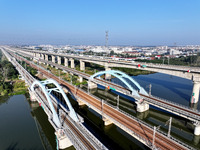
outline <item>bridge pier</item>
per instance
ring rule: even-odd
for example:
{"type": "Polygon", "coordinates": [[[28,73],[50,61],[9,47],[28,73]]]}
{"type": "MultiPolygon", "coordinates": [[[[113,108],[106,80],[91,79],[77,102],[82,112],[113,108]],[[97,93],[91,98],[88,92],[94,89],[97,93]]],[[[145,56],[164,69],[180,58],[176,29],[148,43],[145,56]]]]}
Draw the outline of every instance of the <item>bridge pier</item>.
{"type": "Polygon", "coordinates": [[[200,86],[200,82],[198,82],[194,81],[193,84],[193,89],[191,98],[190,102],[193,103],[197,103],[199,99],[199,94],[200,86]]]}
{"type": "Polygon", "coordinates": [[[64,64],[67,68],[68,66],[68,58],[65,57],[64,60],[64,64]]]}
{"type": "Polygon", "coordinates": [[[57,56],[59,66],[60,64],[61,66],[61,56],[57,56]]]}
{"type": "Polygon", "coordinates": [[[36,57],[39,58],[40,58],[40,54],[38,53],[36,53],[36,57]]]}
{"type": "Polygon", "coordinates": [[[43,59],[43,54],[41,52],[40,56],[40,59],[43,59]]]}
{"type": "Polygon", "coordinates": [[[49,55],[45,54],[45,60],[48,61],[48,56],[49,55]]]}
{"type": "Polygon", "coordinates": [[[55,57],[56,56],[52,55],[52,62],[55,63],[55,57]]]}
{"type": "MultiPolygon", "coordinates": [[[[105,79],[111,79],[111,74],[105,74],[105,79]]],[[[105,67],[105,71],[108,71],[112,69],[108,67],[105,67]]]]}
{"type": "Polygon", "coordinates": [[[105,117],[103,117],[104,125],[107,126],[113,123],[111,120],[105,117]]]}
{"type": "Polygon", "coordinates": [[[97,88],[97,84],[94,83],[90,81],[86,81],[88,82],[88,88],[91,89],[97,88]]]}
{"type": "MultiPolygon", "coordinates": [[[[45,54],[45,60],[48,61],[48,56],[49,55],[45,54]]],[[[50,64],[46,63],[47,66],[50,64]]]]}
{"type": "Polygon", "coordinates": [[[55,133],[55,134],[57,138],[57,142],[59,150],[60,149],[64,149],[69,147],[73,145],[71,141],[69,139],[64,132],[64,130],[60,129],[58,129],[55,133]]]}
{"type": "Polygon", "coordinates": [[[80,60],[80,70],[83,70],[81,71],[85,70],[85,62],[82,61],[84,60],[80,60]]]}
{"type": "Polygon", "coordinates": [[[70,60],[71,62],[71,68],[75,68],[74,61],[75,60],[71,58],[70,60]]]}
{"type": "Polygon", "coordinates": [[[139,111],[137,114],[137,118],[138,118],[142,120],[146,118],[147,118],[147,117],[149,113],[149,111],[147,111],[140,113],[139,111]]]}
{"type": "Polygon", "coordinates": [[[30,99],[31,102],[33,102],[37,101],[36,98],[35,94],[31,91],[29,91],[30,99]]]}
{"type": "Polygon", "coordinates": [[[195,126],[194,131],[194,135],[200,135],[200,124],[196,125],[195,126]]]}
{"type": "Polygon", "coordinates": [[[83,77],[81,76],[79,76],[78,79],[79,82],[83,82],[83,77]]]}
{"type": "Polygon", "coordinates": [[[82,100],[78,98],[77,101],[79,105],[79,106],[86,105],[82,100]]]}
{"type": "Polygon", "coordinates": [[[198,106],[198,103],[191,103],[190,101],[190,108],[194,110],[197,110],[198,106]]]}
{"type": "Polygon", "coordinates": [[[196,134],[193,139],[193,141],[194,145],[198,145],[200,141],[200,136],[196,136],[196,134]]]}
{"type": "Polygon", "coordinates": [[[36,57],[36,53],[33,53],[33,56],[36,57]]]}
{"type": "Polygon", "coordinates": [[[148,110],[149,110],[149,104],[142,102],[143,103],[137,102],[136,101],[137,106],[136,110],[137,108],[137,112],[144,112],[148,110]]]}
{"type": "Polygon", "coordinates": [[[42,57],[43,54],[38,53],[38,59],[39,57],[38,62],[39,64],[43,64],[42,63],[40,60],[44,58],[42,58],[43,56],[42,57]]]}
{"type": "MultiPolygon", "coordinates": [[[[45,60],[45,54],[41,54],[41,59],[45,60]]],[[[44,61],[43,64],[45,64],[44,61]]]]}

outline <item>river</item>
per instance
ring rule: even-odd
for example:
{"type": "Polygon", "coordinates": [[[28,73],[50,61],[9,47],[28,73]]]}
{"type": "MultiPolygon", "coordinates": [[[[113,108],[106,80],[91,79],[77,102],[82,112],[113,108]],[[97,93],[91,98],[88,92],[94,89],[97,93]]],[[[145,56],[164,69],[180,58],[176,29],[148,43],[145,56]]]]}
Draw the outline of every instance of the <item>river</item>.
{"type": "MultiPolygon", "coordinates": [[[[29,98],[23,95],[17,95],[13,96],[0,98],[0,149],[20,149],[31,150],[55,149],[56,145],[55,139],[54,130],[48,122],[48,120],[42,108],[36,103],[30,103],[29,98]]],[[[136,105],[134,103],[120,95],[120,103],[119,108],[131,114],[152,125],[156,126],[161,125],[160,130],[167,132],[169,126],[165,126],[165,123],[171,115],[173,118],[171,135],[188,144],[198,149],[200,146],[200,136],[194,136],[193,133],[194,126],[191,122],[161,110],[151,107],[150,110],[144,113],[137,113],[135,110],[136,105]]],[[[83,116],[85,121],[84,125],[94,134],[110,149],[148,149],[148,148],[127,134],[122,130],[113,124],[105,127],[101,118],[101,116],[86,106],[79,107],[77,103],[68,95],[71,102],[78,113],[83,116]]],[[[189,101],[192,90],[192,82],[189,80],[167,75],[158,73],[154,73],[156,74],[142,75],[132,77],[136,80],[148,91],[148,85],[152,83],[152,94],[183,105],[190,106],[189,101]]],[[[116,100],[117,94],[103,89],[101,86],[98,89],[89,91],[93,94],[101,98],[114,105],[116,105],[116,100]]],[[[73,147],[69,147],[68,149],[73,149],[73,147]]],[[[200,105],[198,103],[198,110],[200,105]]]]}
{"type": "MultiPolygon", "coordinates": [[[[200,149],[200,136],[194,136],[193,134],[194,130],[194,126],[192,122],[167,112],[151,106],[150,107],[149,111],[143,112],[145,113],[140,113],[136,112],[136,104],[133,102],[134,100],[114,91],[105,90],[104,87],[98,86],[98,89],[89,91],[93,94],[97,96],[111,104],[117,107],[117,97],[119,94],[119,108],[140,119],[149,124],[153,126],[160,126],[160,130],[166,133],[168,132],[168,126],[166,123],[170,117],[174,118],[172,120],[171,136],[172,136],[189,145],[197,149],[200,149]]],[[[190,101],[193,85],[192,81],[185,79],[169,75],[158,73],[153,74],[145,75],[132,76],[141,86],[145,88],[148,93],[149,89],[149,84],[153,85],[151,89],[151,94],[158,97],[189,107],[193,109],[200,109],[200,103],[199,103],[191,107],[190,101]]],[[[121,83],[115,77],[112,82],[121,83]]]]}
{"type": "Polygon", "coordinates": [[[35,124],[35,121],[31,114],[31,109],[25,96],[23,95],[14,95],[16,96],[9,97],[5,97],[0,99],[0,149],[4,150],[17,149],[33,149],[40,150],[44,149],[41,141],[39,136],[37,128],[35,124]]]}

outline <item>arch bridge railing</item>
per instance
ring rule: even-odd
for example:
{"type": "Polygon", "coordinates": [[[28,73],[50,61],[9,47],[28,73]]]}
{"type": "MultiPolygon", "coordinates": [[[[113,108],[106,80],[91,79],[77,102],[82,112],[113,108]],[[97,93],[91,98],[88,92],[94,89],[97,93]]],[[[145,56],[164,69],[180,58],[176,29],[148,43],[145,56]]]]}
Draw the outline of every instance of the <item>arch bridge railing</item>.
{"type": "Polygon", "coordinates": [[[41,88],[45,95],[45,97],[46,97],[51,110],[53,115],[53,120],[57,127],[60,128],[61,128],[61,125],[58,115],[55,110],[52,102],[50,96],[51,92],[54,91],[60,93],[63,97],[69,109],[69,116],[76,122],[80,121],[79,120],[76,113],[75,112],[69,100],[64,92],[60,86],[55,80],[51,79],[46,79],[48,80],[42,81],[35,80],[31,86],[31,90],[33,91],[35,90],[35,86],[37,85],[41,88]],[[49,84],[53,84],[57,87],[55,88],[47,88],[47,86],[45,86],[49,84]]]}
{"type": "Polygon", "coordinates": [[[138,93],[137,89],[134,88],[130,83],[131,83],[136,86],[139,90],[140,93],[148,96],[148,94],[144,88],[140,86],[140,84],[138,82],[128,75],[120,71],[113,70],[110,70],[106,71],[101,71],[96,73],[91,76],[90,76],[89,80],[92,81],[95,77],[99,77],[105,74],[108,74],[113,76],[117,78],[121,81],[128,87],[132,94],[133,95],[139,97],[141,97],[138,93]],[[129,81],[131,82],[126,82],[129,81]]]}

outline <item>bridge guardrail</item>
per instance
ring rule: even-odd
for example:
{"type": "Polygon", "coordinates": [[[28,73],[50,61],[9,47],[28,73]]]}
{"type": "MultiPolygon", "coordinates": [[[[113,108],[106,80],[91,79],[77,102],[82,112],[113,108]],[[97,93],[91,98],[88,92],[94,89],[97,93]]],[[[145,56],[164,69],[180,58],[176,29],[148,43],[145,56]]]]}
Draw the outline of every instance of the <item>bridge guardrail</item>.
{"type": "MultiPolygon", "coordinates": [[[[173,108],[164,104],[150,100],[151,102],[155,104],[155,103],[159,105],[160,106],[166,107],[170,109],[171,110],[181,113],[182,113],[182,115],[188,114],[186,115],[190,117],[191,116],[193,116],[193,120],[194,119],[197,117],[194,115],[192,115],[186,112],[186,113],[183,111],[176,108],[173,108]]],[[[164,101],[168,103],[170,103],[174,105],[174,104],[180,106],[183,106],[183,109],[184,108],[189,109],[187,110],[191,111],[193,110],[186,108],[188,107],[185,107],[182,105],[178,105],[180,104],[175,103],[165,100],[158,98],[159,100],[164,101]]],[[[34,65],[36,65],[42,69],[45,69],[40,66],[36,64],[34,65]]],[[[132,96],[132,97],[136,98],[133,96],[132,96]]]]}
{"type": "MultiPolygon", "coordinates": [[[[153,67],[157,67],[159,66],[165,69],[167,68],[176,69],[177,69],[177,66],[180,67],[182,67],[178,70],[182,69],[182,71],[187,71],[188,69],[188,68],[192,70],[193,72],[193,70],[199,72],[199,68],[198,67],[188,66],[174,65],[161,64],[157,63],[153,63],[139,62],[140,61],[132,63],[126,61],[116,60],[118,61],[114,60],[110,60],[109,56],[107,59],[107,57],[103,57],[103,59],[99,59],[101,58],[96,56],[95,58],[91,57],[88,57],[84,55],[82,56],[71,55],[65,54],[49,53],[43,51],[43,52],[39,52],[41,53],[52,55],[58,55],[64,57],[73,57],[81,59],[87,59],[95,61],[99,61],[99,60],[107,62],[109,60],[113,63],[124,63],[132,65],[134,65],[132,64],[137,65],[138,63],[142,64],[146,64],[153,67]]],[[[39,53],[38,51],[30,50],[28,51],[32,52],[36,52],[39,53]]],[[[24,50],[19,50],[22,51],[24,50]]]]}
{"type": "MultiPolygon", "coordinates": [[[[41,68],[41,67],[40,66],[40,68],[41,68]]],[[[132,115],[132,117],[133,117],[133,116],[132,115]]]]}
{"type": "MultiPolygon", "coordinates": [[[[117,110],[124,114],[125,114],[131,118],[148,127],[153,130],[153,126],[152,126],[145,122],[135,117],[120,109],[117,109],[117,107],[114,107],[110,104],[105,101],[103,102],[105,103],[109,106],[116,109],[117,110]]],[[[184,145],[182,146],[189,148],[187,149],[192,149],[193,150],[194,148],[182,142],[177,139],[176,139],[171,136],[170,137],[170,138],[166,136],[168,135],[164,132],[160,130],[158,130],[156,131],[160,133],[160,134],[165,136],[166,138],[171,139],[175,141],[181,145],[184,145]]]]}
{"type": "Polygon", "coordinates": [[[184,110],[181,110],[177,108],[169,106],[165,104],[158,102],[150,100],[152,99],[145,98],[147,102],[148,100],[150,104],[151,103],[158,104],[158,106],[162,107],[163,105],[163,108],[171,110],[171,111],[179,113],[183,115],[183,116],[187,116],[188,118],[192,118],[195,122],[197,119],[200,120],[200,116],[195,115],[188,112],[184,110]]]}
{"type": "MultiPolygon", "coordinates": [[[[159,98],[160,97],[152,96],[153,97],[154,97],[162,101],[166,101],[165,102],[180,106],[181,107],[182,107],[189,110],[189,111],[193,111],[199,113],[200,115],[200,112],[199,111],[190,109],[190,108],[180,104],[176,103],[173,102],[168,100],[159,98]]],[[[129,92],[125,91],[122,91],[128,95],[133,97],[134,99],[135,97],[132,96],[129,92]]],[[[121,90],[123,89],[121,89],[116,86],[115,87],[116,89],[121,90]]],[[[50,62],[51,64],[55,66],[55,64],[50,62]]],[[[94,79],[95,82],[100,83],[100,81],[95,81],[94,79]]],[[[108,86],[110,85],[106,84],[104,84],[108,86]]],[[[47,62],[45,60],[42,61],[47,62]]],[[[72,68],[71,70],[73,70],[72,68]]]]}
{"type": "Polygon", "coordinates": [[[160,100],[171,104],[179,106],[190,111],[192,111],[196,113],[200,114],[200,111],[196,110],[194,110],[184,105],[173,102],[159,97],[155,96],[150,96],[152,97],[160,100]]]}
{"type": "MultiPolygon", "coordinates": [[[[48,108],[48,106],[44,101],[40,101],[43,103],[44,109],[48,115],[49,114],[51,117],[53,115],[50,115],[51,113],[51,111],[46,109],[48,108]]],[[[77,147],[75,146],[76,144],[80,145],[81,142],[77,142],[77,141],[69,137],[72,142],[73,140],[73,143],[76,148],[80,149],[84,149],[83,148],[77,147]]],[[[20,67],[22,66],[18,64],[18,66],[20,66],[19,70],[23,70],[23,74],[24,72],[26,77],[28,75],[30,76],[30,74],[22,67],[20,67]]],[[[45,98],[41,95],[39,93],[39,96],[37,92],[36,95],[36,97],[39,99],[43,99],[45,98]]],[[[105,146],[104,147],[102,143],[101,146],[103,149],[106,149],[105,146]]],[[[97,143],[97,144],[101,143],[97,140],[95,144],[97,143]]],[[[28,82],[29,80],[25,77],[25,78],[28,82]]],[[[81,132],[80,129],[79,130],[78,128],[79,132],[81,132]]],[[[88,134],[91,136],[92,136],[92,134],[88,134]]],[[[81,145],[84,147],[82,143],[81,145]]],[[[91,143],[92,145],[94,144],[92,143],[91,143]]],[[[72,130],[67,130],[70,131],[72,130]]],[[[75,134],[70,134],[73,135],[75,134]]],[[[17,61],[16,63],[18,63],[17,61]]],[[[55,101],[54,102],[55,104],[55,101]]],[[[94,138],[93,139],[94,141],[94,138]]]]}

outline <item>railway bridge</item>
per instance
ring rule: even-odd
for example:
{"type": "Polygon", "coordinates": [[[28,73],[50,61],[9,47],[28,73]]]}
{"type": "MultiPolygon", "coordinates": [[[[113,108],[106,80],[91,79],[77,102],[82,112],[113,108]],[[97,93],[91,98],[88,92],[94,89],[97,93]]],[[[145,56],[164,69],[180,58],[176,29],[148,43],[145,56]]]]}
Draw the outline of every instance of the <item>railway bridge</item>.
{"type": "Polygon", "coordinates": [[[104,150],[108,149],[82,124],[83,123],[83,119],[78,115],[76,113],[71,105],[71,104],[64,92],[60,86],[56,81],[52,79],[48,79],[44,81],[39,81],[37,80],[28,72],[9,54],[6,51],[2,50],[5,55],[8,59],[16,68],[29,87],[28,89],[30,94],[31,100],[33,101],[37,101],[41,106],[44,110],[47,116],[49,121],[54,128],[55,130],[55,134],[57,138],[58,148],[60,149],[64,149],[73,145],[76,149],[83,150],[100,149],[104,150]],[[53,93],[53,91],[58,93],[63,96],[62,97],[66,103],[66,105],[62,105],[61,101],[53,93]],[[49,86],[47,85],[52,85],[53,83],[54,87],[49,86]]]}
{"type": "MultiPolygon", "coordinates": [[[[153,149],[192,149],[191,147],[170,136],[169,137],[164,133],[158,130],[156,134],[155,133],[155,129],[154,131],[153,127],[130,115],[122,111],[117,109],[100,99],[83,91],[83,90],[79,89],[71,84],[48,72],[48,71],[41,67],[29,61],[22,57],[18,56],[15,54],[10,52],[10,53],[13,57],[12,59],[10,56],[11,62],[15,61],[14,57],[15,58],[20,61],[22,60],[29,64],[32,67],[36,69],[42,73],[49,78],[51,78],[57,81],[58,83],[63,85],[67,87],[72,94],[75,95],[76,99],[81,102],[80,104],[84,103],[101,115],[106,125],[107,124],[113,123],[115,124],[122,129],[134,137],[147,146],[153,149]]],[[[22,76],[26,74],[22,72],[22,76]]],[[[9,55],[8,53],[3,50],[3,51],[9,55]]]]}
{"type": "MultiPolygon", "coordinates": [[[[113,60],[109,57],[96,56],[92,56],[69,54],[64,54],[52,53],[45,51],[18,49],[14,49],[18,51],[24,51],[22,52],[37,58],[39,58],[47,61],[50,60],[54,63],[58,62],[59,66],[63,61],[65,66],[68,66],[70,61],[71,67],[71,68],[75,68],[74,60],[78,60],[80,63],[80,70],[85,70],[85,63],[92,63],[104,66],[106,71],[111,70],[111,67],[120,67],[138,69],[145,70],[167,74],[177,76],[183,78],[189,79],[193,81],[193,90],[191,96],[191,100],[190,98],[191,103],[197,103],[199,100],[200,80],[200,71],[199,67],[182,66],[176,65],[153,64],[149,63],[137,62],[132,62],[116,60],[113,60]],[[146,66],[144,67],[141,66],[146,66]]],[[[107,79],[111,77],[107,74],[106,73],[107,79]]]]}
{"type": "MultiPolygon", "coordinates": [[[[91,76],[87,74],[68,67],[63,65],[51,62],[46,60],[40,59],[39,61],[46,64],[54,66],[59,69],[66,71],[78,76],[81,81],[84,79],[88,80],[88,87],[89,89],[96,88],[98,84],[110,89],[134,98],[136,101],[137,107],[137,111],[139,112],[143,112],[149,109],[149,105],[151,105],[182,117],[192,121],[195,127],[194,132],[195,135],[200,135],[200,113],[198,110],[194,110],[180,104],[176,103],[163,99],[147,94],[147,92],[132,78],[122,72],[118,71],[110,70],[99,72],[91,76]],[[122,81],[127,85],[127,88],[123,87],[111,82],[104,80],[99,77],[104,74],[110,76],[112,76],[111,75],[116,77],[122,81]],[[136,89],[134,88],[129,84],[130,82],[136,86],[136,89]]],[[[28,57],[33,59],[34,57],[25,53],[13,50],[12,51],[12,52],[16,52],[23,56],[28,57]]],[[[32,63],[34,62],[30,62],[28,63],[32,63]]]]}

